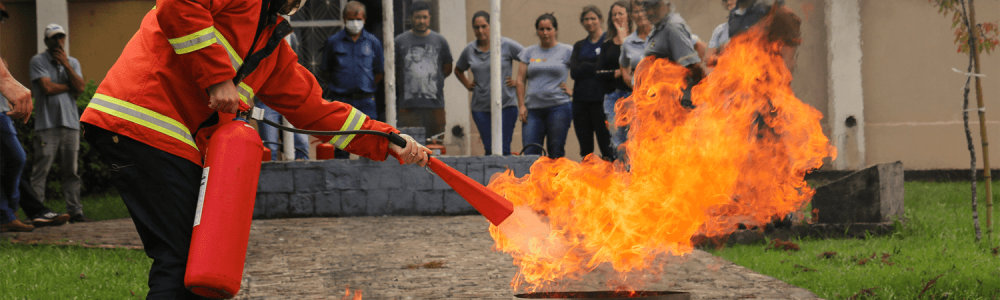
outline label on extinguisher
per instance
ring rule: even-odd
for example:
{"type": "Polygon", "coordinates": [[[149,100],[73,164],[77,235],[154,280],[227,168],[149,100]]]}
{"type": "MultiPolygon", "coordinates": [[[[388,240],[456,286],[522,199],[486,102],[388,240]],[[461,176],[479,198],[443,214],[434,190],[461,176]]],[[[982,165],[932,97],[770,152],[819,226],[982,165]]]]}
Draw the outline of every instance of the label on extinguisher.
{"type": "Polygon", "coordinates": [[[198,226],[200,223],[202,212],[203,205],[209,172],[210,167],[205,167],[201,179],[200,188],[198,200],[194,222],[193,226],[198,226]]]}

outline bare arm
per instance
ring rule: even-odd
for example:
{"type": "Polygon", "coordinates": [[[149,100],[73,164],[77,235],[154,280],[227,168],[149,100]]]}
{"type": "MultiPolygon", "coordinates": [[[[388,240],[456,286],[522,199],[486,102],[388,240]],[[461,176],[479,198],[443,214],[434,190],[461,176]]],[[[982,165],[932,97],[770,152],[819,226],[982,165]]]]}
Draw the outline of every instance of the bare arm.
{"type": "Polygon", "coordinates": [[[42,88],[43,92],[47,95],[53,95],[58,94],[65,93],[70,91],[70,86],[66,84],[53,83],[50,78],[46,77],[42,77],[34,81],[39,84],[42,88]]]}
{"type": "Polygon", "coordinates": [[[634,88],[633,85],[633,75],[631,70],[626,66],[622,66],[620,69],[622,79],[626,85],[630,88],[634,88]]]}
{"type": "Polygon", "coordinates": [[[518,74],[516,82],[516,88],[519,111],[519,118],[522,123],[527,121],[527,109],[525,103],[526,74],[526,70],[528,66],[525,62],[521,62],[518,70],[518,74]]]}
{"type": "Polygon", "coordinates": [[[378,73],[374,75],[374,82],[376,85],[380,83],[383,79],[384,75],[384,73],[378,73]]]}
{"type": "Polygon", "coordinates": [[[467,90],[471,91],[474,89],[475,85],[472,81],[468,79],[465,73],[467,73],[460,70],[456,67],[455,72],[454,72],[457,78],[463,85],[463,86],[467,88],[467,90]]]}
{"type": "Polygon", "coordinates": [[[30,117],[33,107],[31,100],[31,91],[15,80],[7,69],[5,61],[0,60],[0,94],[3,94],[7,100],[11,109],[7,114],[15,119],[22,119],[26,123],[30,117]]]}
{"type": "Polygon", "coordinates": [[[75,94],[79,94],[83,92],[86,85],[82,78],[80,74],[76,74],[76,72],[71,63],[69,62],[68,57],[63,49],[59,48],[53,55],[60,65],[64,67],[69,78],[68,88],[75,94]]]}

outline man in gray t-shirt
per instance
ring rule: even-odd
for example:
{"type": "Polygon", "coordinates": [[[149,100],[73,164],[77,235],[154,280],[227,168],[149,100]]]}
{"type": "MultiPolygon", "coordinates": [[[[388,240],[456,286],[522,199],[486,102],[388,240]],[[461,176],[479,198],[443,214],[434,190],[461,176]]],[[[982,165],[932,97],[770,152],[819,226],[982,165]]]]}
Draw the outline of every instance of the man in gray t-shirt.
{"type": "Polygon", "coordinates": [[[53,162],[58,156],[62,180],[61,184],[71,222],[84,222],[90,220],[84,216],[80,198],[80,178],[77,172],[77,158],[80,142],[80,114],[75,101],[77,95],[83,92],[86,86],[81,76],[80,64],[77,59],[69,56],[64,49],[66,32],[61,25],[51,24],[46,27],[44,34],[44,42],[47,47],[46,51],[35,55],[30,61],[30,74],[32,93],[35,97],[35,129],[37,137],[34,144],[35,156],[31,176],[31,185],[38,196],[38,202],[44,202],[45,196],[46,177],[53,162]]]}
{"type": "Polygon", "coordinates": [[[426,136],[431,136],[444,131],[445,122],[444,99],[443,93],[444,81],[451,73],[453,68],[453,60],[449,45],[443,36],[430,30],[430,8],[425,2],[414,2],[410,15],[413,28],[395,37],[395,47],[397,72],[398,126],[403,127],[424,127],[426,136]]]}

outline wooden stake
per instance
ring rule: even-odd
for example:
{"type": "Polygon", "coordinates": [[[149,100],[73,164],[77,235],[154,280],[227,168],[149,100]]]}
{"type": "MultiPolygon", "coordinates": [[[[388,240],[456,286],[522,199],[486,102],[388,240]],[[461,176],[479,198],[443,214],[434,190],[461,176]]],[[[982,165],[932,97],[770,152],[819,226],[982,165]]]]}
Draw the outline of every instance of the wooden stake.
{"type": "MultiPolygon", "coordinates": [[[[987,215],[986,219],[987,235],[989,239],[992,235],[992,214],[993,210],[992,191],[991,170],[989,162],[989,157],[985,111],[980,77],[976,76],[975,80],[977,101],[979,109],[980,130],[981,132],[985,188],[987,204],[987,215]]],[[[976,23],[975,15],[974,0],[968,0],[969,8],[969,25],[971,44],[970,50],[973,56],[974,62],[974,72],[980,75],[980,59],[977,43],[979,38],[978,23],[976,23]]]]}

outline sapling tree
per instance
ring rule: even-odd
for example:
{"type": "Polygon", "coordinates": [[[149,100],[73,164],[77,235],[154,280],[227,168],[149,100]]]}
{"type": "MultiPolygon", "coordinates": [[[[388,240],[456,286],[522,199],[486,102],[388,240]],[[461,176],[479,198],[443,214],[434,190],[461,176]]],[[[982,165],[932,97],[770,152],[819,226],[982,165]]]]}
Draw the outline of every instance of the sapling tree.
{"type": "Polygon", "coordinates": [[[999,43],[997,22],[976,23],[974,0],[938,0],[928,0],[944,14],[951,14],[956,37],[954,41],[958,46],[958,52],[969,54],[969,65],[966,71],[967,80],[965,85],[963,107],[963,118],[966,136],[971,159],[971,184],[972,214],[975,231],[975,237],[977,242],[981,241],[981,230],[979,224],[977,208],[976,173],[976,157],[969,122],[968,112],[970,85],[971,79],[975,78],[976,95],[977,99],[984,168],[984,177],[987,201],[986,231],[989,239],[992,235],[992,198],[991,177],[985,114],[985,110],[980,79],[980,61],[979,57],[982,52],[991,53],[999,43]]]}

